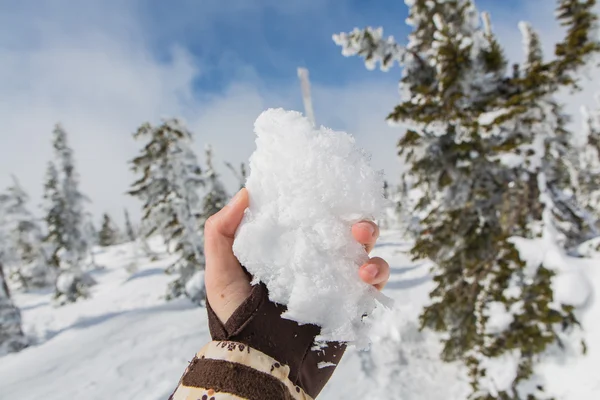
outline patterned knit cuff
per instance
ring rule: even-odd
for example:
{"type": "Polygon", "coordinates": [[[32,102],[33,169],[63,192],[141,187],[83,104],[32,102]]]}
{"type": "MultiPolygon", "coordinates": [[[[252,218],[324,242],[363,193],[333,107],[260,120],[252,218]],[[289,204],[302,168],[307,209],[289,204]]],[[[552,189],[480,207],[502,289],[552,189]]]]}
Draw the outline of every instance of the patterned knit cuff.
{"type": "Polygon", "coordinates": [[[313,400],[300,387],[293,384],[289,378],[290,368],[267,355],[242,343],[227,341],[212,341],[196,354],[186,370],[175,393],[171,396],[171,400],[186,400],[193,399],[212,400],[233,399],[307,400],[313,400]]]}

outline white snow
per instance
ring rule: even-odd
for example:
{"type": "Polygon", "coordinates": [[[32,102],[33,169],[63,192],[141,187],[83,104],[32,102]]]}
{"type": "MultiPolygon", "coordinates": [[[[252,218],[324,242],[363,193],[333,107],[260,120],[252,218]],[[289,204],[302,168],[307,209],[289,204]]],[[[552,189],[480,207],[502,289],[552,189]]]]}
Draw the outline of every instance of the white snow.
{"type": "Polygon", "coordinates": [[[508,311],[505,305],[501,302],[489,302],[485,310],[485,315],[489,318],[487,322],[486,329],[486,333],[492,334],[501,332],[505,330],[510,324],[513,320],[513,314],[508,311]]]}
{"type": "Polygon", "coordinates": [[[236,234],[234,252],[240,261],[254,277],[255,282],[262,281],[268,286],[270,300],[288,306],[284,317],[303,323],[311,323],[321,326],[321,340],[352,342],[362,346],[368,342],[362,316],[371,313],[376,305],[377,291],[360,279],[357,270],[368,258],[361,244],[355,241],[351,233],[352,224],[363,219],[376,219],[388,203],[383,196],[382,174],[372,169],[367,155],[357,147],[353,137],[343,132],[335,132],[323,127],[316,129],[300,113],[274,109],[261,113],[255,124],[257,149],[250,158],[250,173],[246,185],[250,199],[250,205],[236,234]]]}
{"type": "Polygon", "coordinates": [[[481,367],[486,370],[486,376],[481,378],[480,383],[482,388],[485,388],[492,395],[497,396],[500,391],[509,390],[517,374],[518,364],[518,356],[513,352],[509,353],[506,353],[499,357],[490,359],[491,358],[482,358],[481,367]]]}
{"type": "MultiPolygon", "coordinates": [[[[99,284],[92,287],[90,299],[56,308],[51,305],[52,291],[15,292],[15,302],[21,309],[26,333],[37,343],[20,352],[0,358],[0,398],[58,400],[84,398],[89,400],[142,398],[152,400],[165,400],[172,391],[193,355],[210,340],[205,309],[195,306],[186,297],[165,303],[163,290],[171,278],[162,271],[173,262],[173,256],[167,256],[160,237],[150,241],[151,249],[162,258],[154,263],[140,256],[134,245],[126,244],[97,250],[97,262],[107,267],[92,274],[99,284]],[[124,268],[136,259],[139,270],[131,275],[124,268]]],[[[372,255],[385,258],[391,264],[391,278],[384,292],[396,300],[394,310],[377,309],[371,334],[372,344],[368,352],[360,352],[350,346],[331,379],[320,396],[319,400],[333,400],[369,398],[392,400],[464,400],[469,392],[465,372],[458,364],[440,362],[438,356],[440,349],[439,336],[429,331],[418,331],[418,316],[433,286],[429,273],[430,263],[421,261],[411,262],[407,252],[410,246],[398,231],[383,231],[372,255]]],[[[558,400],[592,400],[600,398],[600,384],[596,373],[600,360],[600,306],[592,297],[578,316],[585,331],[588,351],[586,356],[561,356],[562,352],[544,359],[537,371],[549,391],[558,400]]],[[[596,293],[600,290],[600,254],[589,259],[564,258],[565,266],[576,268],[596,293]]],[[[540,253],[539,243],[529,245],[531,253],[540,253]]],[[[500,370],[494,376],[501,378],[500,370]]]]}
{"type": "Polygon", "coordinates": [[[342,47],[342,55],[348,57],[358,55],[365,57],[365,64],[367,69],[374,70],[379,62],[381,71],[387,71],[393,66],[395,62],[402,63],[405,53],[405,49],[396,43],[393,36],[383,39],[383,27],[376,28],[366,27],[365,30],[367,35],[362,34],[361,30],[356,28],[350,33],[343,33],[332,35],[333,42],[342,47]]]}
{"type": "Polygon", "coordinates": [[[59,292],[65,293],[70,290],[71,287],[75,284],[76,276],[72,273],[67,271],[60,274],[57,279],[56,283],[56,287],[59,292]]]}
{"type": "Polygon", "coordinates": [[[478,124],[484,126],[490,125],[494,123],[495,120],[505,115],[510,112],[510,109],[502,108],[496,110],[484,113],[481,114],[478,119],[478,124]]]}
{"type": "Polygon", "coordinates": [[[583,243],[578,247],[577,252],[583,256],[588,257],[600,257],[600,237],[589,240],[583,243]]]}
{"type": "Polygon", "coordinates": [[[337,364],[330,362],[319,362],[317,365],[318,368],[320,369],[333,366],[336,366],[337,364]]]}

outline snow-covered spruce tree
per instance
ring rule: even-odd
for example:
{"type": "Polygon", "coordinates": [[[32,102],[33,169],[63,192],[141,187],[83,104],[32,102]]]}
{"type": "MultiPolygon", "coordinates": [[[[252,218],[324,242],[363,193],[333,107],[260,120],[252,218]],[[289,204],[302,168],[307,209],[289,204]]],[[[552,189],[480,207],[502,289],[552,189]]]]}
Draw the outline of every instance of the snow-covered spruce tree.
{"type": "Polygon", "coordinates": [[[136,232],[131,222],[129,214],[127,210],[128,209],[124,209],[125,232],[125,240],[129,242],[135,242],[137,238],[136,232]]]}
{"type": "Polygon", "coordinates": [[[105,247],[114,245],[119,243],[121,235],[118,228],[108,214],[104,212],[103,219],[101,228],[98,234],[98,241],[99,245],[105,247]]]}
{"type": "Polygon", "coordinates": [[[59,274],[56,281],[56,289],[55,298],[58,304],[73,302],[80,298],[88,296],[88,288],[95,283],[90,275],[85,271],[86,267],[85,263],[91,249],[89,235],[86,228],[87,218],[84,208],[84,204],[88,199],[79,191],[79,178],[75,168],[73,151],[68,145],[66,131],[58,123],[53,132],[53,145],[58,169],[52,163],[48,169],[45,187],[45,201],[46,221],[48,225],[48,234],[47,241],[53,248],[52,254],[55,261],[59,263],[59,274]]]}
{"type": "Polygon", "coordinates": [[[43,241],[43,234],[39,222],[31,213],[28,208],[29,197],[13,175],[13,184],[0,197],[0,207],[1,211],[0,221],[7,233],[4,245],[9,256],[4,259],[7,272],[11,280],[16,281],[24,289],[44,287],[54,283],[55,271],[49,266],[49,259],[43,241]]]}
{"type": "Polygon", "coordinates": [[[206,145],[205,149],[206,165],[206,169],[204,172],[204,180],[206,184],[206,192],[202,201],[202,226],[203,228],[207,219],[222,209],[226,204],[229,197],[221,181],[219,176],[214,168],[212,147],[210,145],[206,145]]]}
{"type": "MultiPolygon", "coordinates": [[[[487,127],[495,143],[498,159],[517,175],[513,181],[528,182],[514,185],[512,192],[520,191],[524,196],[514,202],[520,206],[513,207],[513,211],[532,209],[534,217],[541,225],[532,224],[521,227],[527,234],[521,236],[537,236],[546,224],[551,224],[558,232],[556,239],[559,245],[570,251],[585,240],[596,235],[595,221],[586,210],[578,196],[579,188],[577,167],[571,162],[576,136],[565,127],[570,119],[556,99],[557,92],[563,88],[577,88],[576,69],[600,49],[590,33],[595,17],[590,11],[572,20],[558,9],[559,21],[569,28],[565,40],[556,46],[556,58],[545,62],[537,33],[526,23],[520,23],[525,48],[526,60],[510,82],[512,91],[503,102],[503,109],[487,121],[487,127]],[[569,42],[573,32],[583,36],[583,42],[576,42],[590,50],[584,54],[575,49],[572,54],[567,51],[564,43],[569,42]]],[[[585,11],[585,7],[576,12],[585,11]]]]}
{"type": "MultiPolygon", "coordinates": [[[[585,237],[587,226],[573,198],[572,182],[561,159],[568,141],[564,114],[553,96],[562,86],[576,83],[575,69],[585,63],[585,58],[597,49],[590,36],[595,17],[591,11],[595,1],[559,1],[559,20],[567,29],[567,38],[557,45],[556,59],[547,63],[542,60],[537,38],[526,26],[527,60],[523,66],[514,66],[512,76],[508,76],[502,50],[493,34],[488,16],[480,17],[471,0],[405,0],[410,9],[409,22],[413,29],[406,47],[398,45],[392,38],[383,39],[382,29],[369,28],[333,36],[345,55],[361,55],[371,69],[379,62],[385,71],[397,61],[403,68],[401,86],[403,99],[388,118],[409,127],[399,143],[400,153],[411,167],[408,175],[423,195],[414,212],[425,215],[421,222],[422,229],[412,251],[415,258],[428,258],[435,262],[434,275],[435,289],[430,293],[431,301],[421,315],[422,326],[445,332],[442,358],[447,361],[462,360],[470,372],[473,399],[544,399],[543,382],[534,382],[534,365],[539,356],[552,344],[562,345],[562,332],[578,325],[571,305],[559,303],[554,297],[552,282],[555,272],[545,265],[525,260],[514,244],[514,236],[529,239],[541,236],[545,227],[558,228],[565,236],[564,246],[568,246],[585,237]],[[506,357],[514,360],[511,378],[502,385],[494,367],[506,362],[506,357]]],[[[506,374],[510,364],[500,369],[506,374]]]]}
{"type": "Polygon", "coordinates": [[[50,162],[47,167],[44,185],[43,204],[43,208],[45,213],[44,220],[46,227],[46,235],[44,239],[48,256],[49,263],[56,272],[60,267],[60,260],[58,255],[59,251],[63,246],[61,233],[62,231],[62,219],[60,218],[64,206],[62,198],[59,190],[58,173],[54,163],[50,162]]]}
{"type": "Polygon", "coordinates": [[[10,233],[10,226],[6,222],[4,218],[6,215],[5,208],[7,203],[0,197],[0,356],[10,352],[16,352],[26,347],[28,343],[23,333],[21,326],[21,318],[19,310],[12,301],[5,272],[5,262],[14,258],[13,250],[11,247],[9,239],[10,233]]]}
{"type": "Polygon", "coordinates": [[[204,267],[203,241],[201,231],[202,204],[197,192],[204,184],[204,179],[195,154],[192,149],[192,133],[178,119],[165,119],[160,126],[153,126],[147,123],[142,125],[133,136],[137,139],[145,139],[146,143],[138,156],[132,160],[132,169],[139,177],[132,185],[129,194],[140,199],[143,203],[143,221],[147,223],[149,228],[147,237],[156,232],[161,233],[168,247],[172,247],[178,258],[174,264],[167,269],[167,273],[177,273],[178,277],[169,284],[167,294],[168,300],[185,294],[197,303],[201,303],[204,297],[203,273],[204,267]]]}
{"type": "Polygon", "coordinates": [[[572,153],[572,159],[578,171],[578,197],[587,211],[591,213],[597,224],[600,220],[600,96],[598,96],[596,108],[590,109],[584,107],[582,111],[583,117],[583,128],[581,134],[576,141],[576,149],[572,153]]]}
{"type": "MultiPolygon", "coordinates": [[[[21,317],[20,312],[11,299],[9,290],[4,272],[4,267],[2,261],[2,251],[0,248],[0,356],[7,354],[7,353],[19,351],[28,346],[28,342],[22,330],[21,317]]],[[[2,235],[0,232],[0,239],[2,235]]]]}

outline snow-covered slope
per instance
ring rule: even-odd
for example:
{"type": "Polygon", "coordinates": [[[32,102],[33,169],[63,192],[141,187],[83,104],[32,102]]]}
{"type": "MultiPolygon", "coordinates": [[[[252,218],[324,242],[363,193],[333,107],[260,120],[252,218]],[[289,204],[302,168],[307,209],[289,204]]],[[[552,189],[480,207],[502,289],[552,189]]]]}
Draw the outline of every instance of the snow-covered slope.
{"type": "MultiPolygon", "coordinates": [[[[135,249],[130,243],[105,249],[97,257],[97,262],[107,268],[93,274],[98,283],[93,289],[91,299],[58,308],[50,306],[48,292],[16,293],[15,299],[23,313],[25,329],[38,343],[21,352],[0,358],[0,399],[150,399],[166,399],[174,388],[188,361],[209,339],[205,310],[183,299],[166,303],[162,297],[169,279],[163,272],[171,260],[167,257],[155,262],[138,258],[139,269],[131,274],[125,269],[135,260],[135,249]]],[[[330,383],[318,399],[342,399],[463,400],[468,392],[464,372],[458,365],[441,363],[437,357],[440,347],[436,335],[429,332],[419,332],[417,317],[432,285],[426,262],[411,263],[405,252],[409,246],[396,231],[383,232],[374,254],[386,258],[392,267],[391,279],[385,291],[396,300],[396,308],[380,317],[373,332],[373,344],[370,352],[359,352],[349,349],[330,383]]],[[[600,307],[591,300],[581,318],[588,341],[587,357],[574,359],[548,358],[542,369],[550,388],[560,399],[587,400],[600,399],[600,381],[596,372],[600,363],[600,307]]],[[[568,259],[586,274],[596,293],[600,293],[600,258],[592,259],[568,259]]],[[[159,243],[153,243],[153,248],[160,251],[159,243]]]]}

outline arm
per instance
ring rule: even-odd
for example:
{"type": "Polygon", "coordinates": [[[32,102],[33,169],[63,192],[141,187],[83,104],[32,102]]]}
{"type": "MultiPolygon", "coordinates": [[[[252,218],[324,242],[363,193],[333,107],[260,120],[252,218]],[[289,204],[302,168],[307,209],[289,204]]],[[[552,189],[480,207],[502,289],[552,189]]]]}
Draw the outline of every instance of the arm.
{"type": "Polygon", "coordinates": [[[260,284],[253,287],[250,295],[223,325],[210,305],[207,305],[210,332],[214,340],[197,353],[180,382],[180,386],[174,394],[173,399],[202,399],[203,394],[208,397],[240,399],[312,399],[319,393],[333,373],[335,366],[318,368],[318,363],[323,362],[337,364],[341,358],[345,349],[344,345],[332,343],[326,348],[319,351],[311,349],[319,328],[313,325],[299,325],[293,321],[284,319],[280,316],[285,308],[268,300],[267,291],[264,285],[260,284]],[[224,397],[226,392],[238,397],[224,397]]]}
{"type": "MultiPolygon", "coordinates": [[[[320,349],[313,349],[314,340],[321,330],[318,326],[308,324],[302,325],[280,317],[286,308],[269,301],[266,287],[262,284],[251,286],[248,274],[239,263],[231,250],[236,229],[248,204],[248,193],[243,188],[228,206],[211,218],[205,229],[206,279],[208,322],[213,341],[196,354],[183,376],[178,387],[171,398],[175,400],[264,399],[274,400],[311,399],[316,397],[331,377],[345,350],[345,345],[338,343],[329,343],[327,347],[320,349]]],[[[359,274],[364,281],[381,289],[389,277],[389,265],[381,258],[373,258],[359,269],[359,274]]],[[[369,222],[362,222],[353,226],[353,234],[356,240],[364,244],[368,253],[373,247],[379,232],[376,225],[369,222]]]]}

